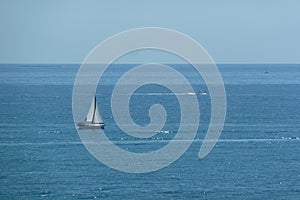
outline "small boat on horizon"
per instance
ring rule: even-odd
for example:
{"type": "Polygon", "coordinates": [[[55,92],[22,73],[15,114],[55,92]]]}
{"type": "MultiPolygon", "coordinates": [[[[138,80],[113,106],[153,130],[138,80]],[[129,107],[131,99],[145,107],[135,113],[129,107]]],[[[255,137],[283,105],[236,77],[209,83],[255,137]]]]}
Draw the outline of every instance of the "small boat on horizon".
{"type": "Polygon", "coordinates": [[[269,74],[269,70],[268,72],[267,67],[265,67],[264,74],[269,74]]]}
{"type": "Polygon", "coordinates": [[[77,124],[79,129],[96,129],[100,128],[103,129],[104,127],[104,123],[101,118],[100,113],[99,115],[98,108],[97,104],[96,95],[93,99],[87,115],[84,121],[85,122],[80,122],[77,124]]]}

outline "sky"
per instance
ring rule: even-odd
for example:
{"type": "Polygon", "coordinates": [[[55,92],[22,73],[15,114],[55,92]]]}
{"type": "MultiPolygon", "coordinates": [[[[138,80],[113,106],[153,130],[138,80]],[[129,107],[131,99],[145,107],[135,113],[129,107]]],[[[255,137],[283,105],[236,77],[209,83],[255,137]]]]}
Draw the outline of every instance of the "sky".
{"type": "MultiPolygon", "coordinates": [[[[300,1],[296,0],[192,0],[188,1],[154,0],[150,1],[140,0],[119,1],[115,0],[104,1],[96,0],[0,0],[0,63],[82,63],[90,51],[98,44],[113,35],[129,29],[145,27],[162,27],[176,30],[190,36],[203,46],[216,63],[300,63],[300,1]]],[[[127,61],[136,63],[143,62],[143,56],[134,56],[128,56],[127,61]]],[[[157,59],[165,59],[164,62],[173,62],[172,57],[158,55],[157,59]]]]}

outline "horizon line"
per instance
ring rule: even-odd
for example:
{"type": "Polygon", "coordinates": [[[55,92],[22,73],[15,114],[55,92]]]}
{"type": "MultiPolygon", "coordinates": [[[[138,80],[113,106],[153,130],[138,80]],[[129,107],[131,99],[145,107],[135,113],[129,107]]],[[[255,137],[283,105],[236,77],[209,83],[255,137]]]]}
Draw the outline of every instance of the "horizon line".
{"type": "MultiPolygon", "coordinates": [[[[7,63],[3,62],[4,63],[0,62],[0,65],[19,65],[49,65],[47,64],[54,65],[81,65],[84,63],[66,62],[60,62],[62,63],[56,62],[48,62],[50,63],[44,62],[37,63],[23,62],[25,63],[19,62],[14,62],[16,63],[11,62],[7,63]]],[[[234,63],[225,62],[223,63],[214,63],[212,64],[219,65],[284,65],[300,65],[300,61],[299,63],[292,63],[288,62],[284,63],[285,62],[278,63],[274,63],[256,62],[242,62],[238,63],[232,62],[234,63]]],[[[131,64],[134,65],[153,64],[178,65],[183,65],[192,64],[190,63],[174,63],[170,62],[168,63],[164,62],[160,63],[156,62],[140,63],[136,62],[125,62],[123,63],[110,63],[109,65],[113,64],[114,65],[122,64],[131,65],[131,64]]],[[[104,64],[102,63],[91,63],[94,64],[104,64]]],[[[203,64],[205,63],[201,63],[199,64],[203,64]]],[[[210,64],[212,63],[207,63],[210,64]]]]}

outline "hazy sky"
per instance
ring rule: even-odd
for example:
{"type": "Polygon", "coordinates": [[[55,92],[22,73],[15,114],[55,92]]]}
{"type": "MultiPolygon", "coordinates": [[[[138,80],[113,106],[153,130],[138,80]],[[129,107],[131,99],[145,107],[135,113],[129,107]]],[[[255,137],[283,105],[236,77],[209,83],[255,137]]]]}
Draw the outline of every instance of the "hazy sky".
{"type": "Polygon", "coordinates": [[[217,63],[300,63],[300,0],[196,0],[192,1],[158,0],[147,1],[143,0],[120,1],[114,0],[101,1],[93,0],[0,0],[0,63],[81,63],[90,51],[100,42],[112,35],[128,29],[142,27],[163,27],[177,30],[190,36],[200,43],[217,63]]]}

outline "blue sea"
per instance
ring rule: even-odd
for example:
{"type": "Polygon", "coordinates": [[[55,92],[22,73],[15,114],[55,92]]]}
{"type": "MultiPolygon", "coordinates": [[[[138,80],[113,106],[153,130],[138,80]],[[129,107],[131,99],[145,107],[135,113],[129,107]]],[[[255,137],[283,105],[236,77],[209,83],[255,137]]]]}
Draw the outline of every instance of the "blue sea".
{"type": "MultiPolygon", "coordinates": [[[[74,64],[0,64],[0,199],[174,199],[300,199],[300,64],[223,64],[218,67],[224,81],[227,98],[227,113],[223,131],[219,140],[211,152],[203,160],[197,156],[210,121],[210,95],[197,95],[201,114],[197,135],[188,150],[177,160],[166,167],[150,173],[126,173],[111,168],[101,163],[90,154],[82,143],[76,129],[72,113],[72,94],[74,81],[80,65],[74,64]]],[[[135,123],[144,126],[150,122],[148,112],[151,105],[159,103],[165,107],[167,114],[166,123],[163,130],[169,134],[159,133],[147,139],[136,138],[124,134],[114,121],[110,105],[112,90],[117,81],[133,65],[122,65],[114,64],[106,73],[99,83],[96,94],[99,108],[106,125],[105,133],[118,147],[134,152],[147,152],[161,148],[173,139],[180,122],[180,106],[175,95],[166,88],[151,84],[140,88],[132,95],[130,103],[130,113],[135,123]]],[[[190,65],[171,65],[188,79],[195,91],[202,90],[209,92],[205,84],[190,65]]]]}

